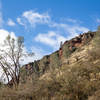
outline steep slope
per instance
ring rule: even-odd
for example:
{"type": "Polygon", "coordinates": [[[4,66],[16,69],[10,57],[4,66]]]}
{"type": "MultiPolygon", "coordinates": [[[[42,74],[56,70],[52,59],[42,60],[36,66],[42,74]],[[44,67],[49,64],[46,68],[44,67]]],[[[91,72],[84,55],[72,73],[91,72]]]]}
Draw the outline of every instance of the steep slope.
{"type": "Polygon", "coordinates": [[[20,84],[17,90],[8,88],[2,88],[0,92],[0,99],[3,100],[3,99],[6,100],[99,100],[100,92],[100,35],[97,33],[99,32],[89,32],[78,36],[66,42],[60,46],[59,50],[55,52],[50,55],[48,55],[37,61],[35,61],[26,65],[23,66],[21,70],[22,71],[21,74],[20,84]],[[9,89],[9,93],[8,91],[9,89]]]}
{"type": "Polygon", "coordinates": [[[83,59],[81,58],[85,59],[86,56],[85,55],[83,56],[80,55],[84,55],[80,53],[80,52],[76,54],[73,52],[76,52],[80,50],[81,51],[84,47],[84,46],[88,45],[88,43],[92,40],[96,33],[97,32],[87,32],[89,33],[85,33],[81,35],[81,34],[78,36],[68,41],[65,41],[63,45],[62,43],[61,46],[58,51],[55,52],[50,55],[48,55],[44,56],[41,60],[38,60],[28,64],[24,65],[22,69],[24,75],[21,76],[25,76],[26,73],[26,77],[28,73],[29,74],[31,75],[33,72],[39,76],[40,76],[46,72],[53,69],[61,67],[64,64],[71,64],[78,60],[79,59],[83,59]]]}

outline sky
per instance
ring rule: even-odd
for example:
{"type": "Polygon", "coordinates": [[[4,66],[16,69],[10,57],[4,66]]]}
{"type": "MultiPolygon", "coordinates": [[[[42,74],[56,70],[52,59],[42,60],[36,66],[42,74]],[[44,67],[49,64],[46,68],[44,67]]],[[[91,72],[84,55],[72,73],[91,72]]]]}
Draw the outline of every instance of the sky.
{"type": "Polygon", "coordinates": [[[61,41],[63,42],[72,38],[84,32],[93,31],[95,31],[96,30],[98,25],[100,25],[100,0],[0,0],[0,42],[4,40],[5,37],[9,34],[13,34],[17,37],[18,36],[22,36],[24,37],[25,47],[27,51],[31,51],[35,53],[35,56],[32,58],[28,58],[27,57],[26,62],[30,62],[36,60],[34,59],[39,59],[45,55],[47,55],[59,49],[59,46],[61,41]]]}

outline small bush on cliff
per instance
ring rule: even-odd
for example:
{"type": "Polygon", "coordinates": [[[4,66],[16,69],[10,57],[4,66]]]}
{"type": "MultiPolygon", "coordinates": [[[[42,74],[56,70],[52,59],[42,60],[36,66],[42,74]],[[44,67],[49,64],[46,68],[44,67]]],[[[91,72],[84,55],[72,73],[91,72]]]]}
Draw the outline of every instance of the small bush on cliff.
{"type": "Polygon", "coordinates": [[[58,52],[53,53],[50,57],[50,67],[54,69],[58,67],[60,67],[60,60],[58,52]]]}
{"type": "Polygon", "coordinates": [[[76,50],[76,47],[72,47],[70,50],[70,45],[66,44],[68,45],[64,45],[63,48],[63,55],[66,59],[67,58],[76,50]]]}

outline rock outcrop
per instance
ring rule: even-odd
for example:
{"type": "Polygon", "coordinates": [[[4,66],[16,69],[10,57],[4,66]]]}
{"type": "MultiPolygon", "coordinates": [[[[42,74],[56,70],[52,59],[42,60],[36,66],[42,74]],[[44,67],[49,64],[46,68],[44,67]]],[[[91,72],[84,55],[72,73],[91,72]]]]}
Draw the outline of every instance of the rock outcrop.
{"type": "Polygon", "coordinates": [[[72,53],[76,50],[82,46],[83,46],[90,42],[94,36],[95,36],[96,32],[87,32],[89,33],[85,33],[81,34],[78,36],[68,41],[65,41],[63,45],[61,42],[61,45],[58,51],[55,52],[50,55],[48,55],[44,56],[41,60],[38,60],[28,64],[24,65],[23,67],[27,72],[28,74],[32,74],[34,72],[39,75],[43,74],[44,72],[48,70],[56,67],[60,67],[62,63],[62,59],[65,58],[67,59],[71,54],[72,53]],[[69,51],[69,54],[67,54],[68,53],[69,51]],[[67,55],[66,57],[66,53],[67,55]]]}
{"type": "MultiPolygon", "coordinates": [[[[64,44],[61,43],[59,50],[55,52],[50,55],[47,55],[45,56],[41,59],[30,63],[25,65],[21,68],[22,72],[21,75],[21,79],[26,76],[32,75],[33,73],[39,76],[43,75],[43,74],[49,70],[56,69],[54,68],[61,67],[64,62],[67,62],[65,63],[70,64],[69,58],[73,52],[74,52],[79,48],[89,43],[95,35],[97,33],[95,32],[87,32],[89,33],[85,33],[81,34],[78,36],[68,41],[65,41],[64,44]]],[[[77,59],[75,58],[75,62],[77,59]]],[[[70,62],[73,62],[74,60],[72,61],[70,62]]]]}

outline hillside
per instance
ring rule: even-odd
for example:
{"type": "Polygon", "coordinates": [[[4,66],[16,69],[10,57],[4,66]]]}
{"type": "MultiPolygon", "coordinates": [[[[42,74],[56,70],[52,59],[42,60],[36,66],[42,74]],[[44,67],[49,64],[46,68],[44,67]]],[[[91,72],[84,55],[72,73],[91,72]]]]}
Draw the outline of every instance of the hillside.
{"type": "MultiPolygon", "coordinates": [[[[65,64],[71,64],[77,61],[77,60],[83,58],[81,57],[79,57],[83,54],[79,55],[79,53],[75,54],[74,52],[76,52],[81,49],[85,47],[84,46],[88,45],[88,44],[93,38],[96,33],[97,32],[89,32],[87,33],[81,34],[78,36],[68,41],[65,41],[63,45],[62,43],[61,46],[58,51],[55,52],[49,55],[44,56],[42,59],[38,60],[28,64],[24,65],[22,69],[23,71],[31,75],[33,73],[38,74],[36,75],[40,76],[46,72],[48,72],[50,70],[61,67],[62,66],[65,64]]],[[[84,58],[85,60],[85,57],[83,57],[84,58]]]]}
{"type": "MultiPolygon", "coordinates": [[[[68,41],[65,41],[63,45],[62,43],[59,49],[59,50],[49,55],[44,56],[42,59],[35,61],[25,65],[21,68],[21,73],[20,84],[17,90],[13,88],[9,88],[5,86],[1,86],[0,96],[0,100],[99,100],[100,98],[100,43],[100,34],[99,36],[100,31],[96,31],[98,32],[89,32],[81,34],[78,36],[68,41]],[[9,89],[9,93],[8,91],[9,89]]],[[[11,81],[10,84],[12,84],[11,81]]]]}

